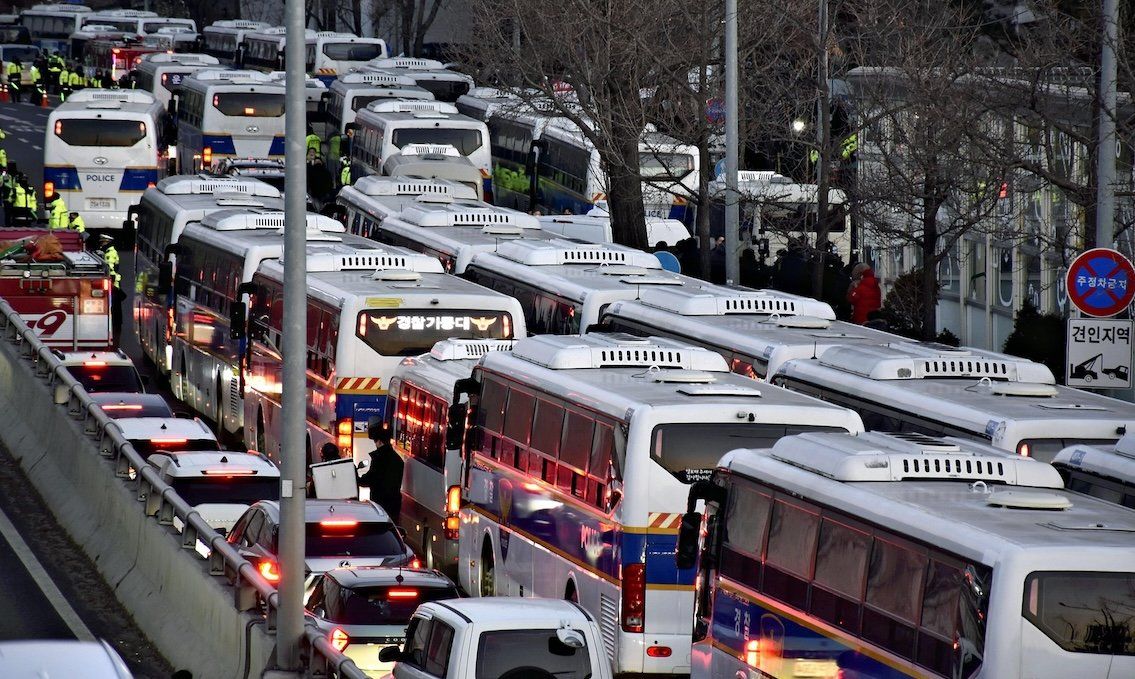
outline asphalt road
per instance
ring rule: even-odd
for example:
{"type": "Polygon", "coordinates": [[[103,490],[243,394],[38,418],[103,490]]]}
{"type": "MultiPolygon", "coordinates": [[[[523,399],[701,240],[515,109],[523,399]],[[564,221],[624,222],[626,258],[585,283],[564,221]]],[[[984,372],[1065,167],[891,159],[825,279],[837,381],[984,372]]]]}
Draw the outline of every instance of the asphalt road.
{"type": "Polygon", "coordinates": [[[9,163],[15,162],[19,170],[27,174],[32,186],[36,187],[38,196],[42,201],[43,173],[43,149],[45,128],[51,109],[43,108],[26,103],[12,104],[0,104],[0,128],[6,133],[6,139],[0,142],[8,155],[9,163]]]}

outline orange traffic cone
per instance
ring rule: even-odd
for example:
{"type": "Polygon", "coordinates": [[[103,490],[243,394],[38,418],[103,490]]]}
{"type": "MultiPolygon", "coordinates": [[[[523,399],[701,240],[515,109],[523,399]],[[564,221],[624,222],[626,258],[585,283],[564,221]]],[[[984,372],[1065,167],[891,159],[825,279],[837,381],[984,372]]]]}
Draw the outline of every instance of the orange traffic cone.
{"type": "Polygon", "coordinates": [[[8,88],[6,84],[0,84],[0,103],[10,103],[10,98],[8,88]]]}
{"type": "Polygon", "coordinates": [[[47,93],[44,90],[41,94],[41,99],[40,106],[43,108],[49,108],[49,102],[47,93]]]}

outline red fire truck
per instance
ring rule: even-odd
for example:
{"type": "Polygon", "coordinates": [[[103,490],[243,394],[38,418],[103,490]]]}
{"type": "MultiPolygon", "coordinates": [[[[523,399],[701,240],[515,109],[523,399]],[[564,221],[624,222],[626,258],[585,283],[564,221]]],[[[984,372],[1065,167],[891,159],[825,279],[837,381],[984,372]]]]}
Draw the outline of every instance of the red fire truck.
{"type": "Polygon", "coordinates": [[[109,74],[112,80],[116,81],[139,65],[142,55],[163,51],[157,46],[141,44],[139,37],[134,39],[97,39],[89,41],[85,48],[85,71],[87,76],[93,76],[99,71],[109,74]]]}
{"type": "Polygon", "coordinates": [[[49,347],[67,351],[105,349],[112,345],[111,322],[111,279],[106,262],[95,254],[84,250],[82,238],[74,231],[49,231],[42,229],[0,229],[0,294],[49,347]]]}

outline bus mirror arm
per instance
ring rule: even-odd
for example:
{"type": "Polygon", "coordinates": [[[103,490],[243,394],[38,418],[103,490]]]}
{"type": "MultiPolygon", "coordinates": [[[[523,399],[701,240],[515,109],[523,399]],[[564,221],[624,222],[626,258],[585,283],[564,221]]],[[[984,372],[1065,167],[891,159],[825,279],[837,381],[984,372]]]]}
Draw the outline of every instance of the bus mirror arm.
{"type": "Polygon", "coordinates": [[[458,449],[462,444],[464,437],[464,433],[468,410],[468,406],[462,403],[454,404],[449,407],[446,434],[446,449],[451,450],[458,449]]]}
{"type": "Polygon", "coordinates": [[[696,481],[690,488],[688,495],[687,508],[687,513],[694,513],[698,501],[714,502],[720,505],[725,499],[725,492],[724,488],[710,481],[696,481]]]}
{"type": "Polygon", "coordinates": [[[245,338],[246,334],[246,326],[247,309],[244,302],[235,302],[232,306],[230,317],[230,326],[229,331],[230,339],[235,340],[240,340],[245,338]]]}
{"type": "Polygon", "coordinates": [[[690,569],[696,565],[699,548],[699,542],[702,519],[701,512],[689,511],[683,515],[679,528],[675,558],[677,569],[690,569]]]}

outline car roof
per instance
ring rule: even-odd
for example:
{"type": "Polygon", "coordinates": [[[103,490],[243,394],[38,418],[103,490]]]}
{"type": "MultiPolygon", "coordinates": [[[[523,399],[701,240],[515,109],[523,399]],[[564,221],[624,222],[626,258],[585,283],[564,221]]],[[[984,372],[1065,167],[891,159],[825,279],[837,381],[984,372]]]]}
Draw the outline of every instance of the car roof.
{"type": "Polygon", "coordinates": [[[249,454],[236,451],[181,451],[159,454],[150,458],[152,462],[158,456],[170,458],[172,464],[168,465],[164,471],[169,475],[175,477],[203,476],[205,471],[216,472],[226,469],[241,470],[250,470],[260,477],[277,477],[281,474],[279,468],[267,458],[257,454],[249,454]]]}
{"type": "MultiPolygon", "coordinates": [[[[392,523],[388,514],[374,502],[357,500],[341,499],[317,499],[307,498],[305,502],[305,523],[315,523],[330,518],[354,519],[365,521],[392,523]]],[[[264,508],[272,518],[279,518],[279,502],[274,500],[259,501],[256,505],[264,508]]]]}
{"type": "Polygon", "coordinates": [[[437,570],[376,566],[365,566],[350,568],[338,568],[327,572],[325,576],[333,579],[344,587],[357,587],[395,585],[422,587],[455,587],[454,582],[437,570]],[[397,581],[397,577],[402,577],[402,582],[397,581]]]}
{"type": "Polygon", "coordinates": [[[130,440],[158,437],[181,437],[198,440],[204,439],[216,441],[216,437],[204,423],[195,418],[142,417],[115,421],[121,430],[124,437],[130,440]]]}
{"type": "Polygon", "coordinates": [[[81,676],[93,679],[129,679],[131,674],[119,655],[103,641],[45,640],[24,640],[0,642],[0,672],[5,676],[32,677],[81,676]]]}
{"type": "Polygon", "coordinates": [[[559,627],[561,621],[580,624],[594,621],[578,604],[566,600],[554,599],[507,597],[487,597],[424,603],[418,610],[434,609],[432,613],[447,611],[461,616],[468,621],[498,628],[534,629],[538,628],[559,627]]]}
{"type": "Polygon", "coordinates": [[[150,407],[164,406],[172,412],[172,409],[167,402],[161,395],[153,393],[123,392],[98,392],[89,395],[95,402],[101,405],[106,404],[138,404],[150,407]]]}
{"type": "Polygon", "coordinates": [[[63,363],[72,365],[79,364],[89,361],[102,361],[113,365],[126,364],[133,365],[132,360],[120,351],[92,351],[90,352],[61,352],[60,359],[63,363]]]}

